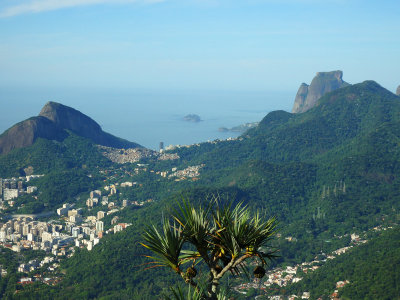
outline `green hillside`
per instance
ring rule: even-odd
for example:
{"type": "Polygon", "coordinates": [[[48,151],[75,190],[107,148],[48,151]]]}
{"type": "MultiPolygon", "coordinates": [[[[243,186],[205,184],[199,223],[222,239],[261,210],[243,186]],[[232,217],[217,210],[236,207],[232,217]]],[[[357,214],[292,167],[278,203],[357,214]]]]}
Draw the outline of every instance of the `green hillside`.
{"type": "Polygon", "coordinates": [[[400,230],[397,226],[397,228],[384,232],[379,236],[371,240],[364,245],[359,246],[340,256],[328,262],[318,270],[306,276],[303,280],[285,289],[287,294],[302,294],[303,291],[309,291],[311,295],[311,299],[316,299],[322,296],[326,298],[336,290],[336,282],[341,281],[348,280],[349,282],[346,286],[338,290],[341,299],[400,299],[400,230]]]}
{"type": "MultiPolygon", "coordinates": [[[[324,96],[314,108],[302,114],[292,114],[282,111],[270,112],[260,123],[258,127],[251,129],[236,140],[202,144],[175,150],[180,157],[177,162],[146,160],[148,170],[161,171],[166,168],[190,166],[204,164],[197,181],[178,181],[157,177],[153,172],[131,177],[142,182],[142,187],[133,189],[121,196],[136,200],[155,199],[149,206],[140,209],[130,208],[122,211],[119,217],[133,225],[120,234],[107,236],[90,252],[81,249],[71,258],[64,261],[62,268],[65,275],[61,285],[54,287],[37,287],[36,293],[42,297],[57,298],[152,299],[168,286],[177,281],[177,277],[159,269],[144,270],[143,248],[138,244],[145,226],[151,223],[158,224],[164,211],[168,211],[175,200],[183,195],[193,201],[206,201],[208,196],[217,194],[231,201],[243,201],[252,209],[259,209],[267,216],[277,215],[281,237],[274,242],[280,250],[280,258],[271,266],[299,263],[312,259],[321,252],[328,253],[350,242],[336,237],[348,233],[364,231],[381,224],[391,224],[397,221],[400,208],[400,98],[370,80],[362,83],[342,88],[324,96]],[[291,237],[296,242],[287,242],[286,237],[291,237]]],[[[99,165],[112,169],[113,165],[99,154],[89,141],[71,135],[61,143],[41,139],[30,148],[20,149],[0,158],[0,174],[16,174],[31,164],[35,170],[45,173],[55,169],[61,172],[93,173],[99,165]]],[[[137,166],[133,164],[127,164],[122,167],[115,167],[116,173],[129,179],[137,166]]],[[[350,286],[343,290],[343,295],[352,299],[351,295],[355,295],[350,286]]],[[[74,194],[85,191],[82,185],[65,198],[70,200],[74,194]]],[[[88,185],[94,188],[98,182],[94,176],[88,185]]],[[[380,300],[384,289],[377,289],[375,296],[380,300]]],[[[395,247],[395,243],[389,243],[388,254],[395,247]]],[[[33,291],[28,289],[20,293],[26,296],[33,291]]],[[[366,299],[373,294],[365,294],[366,299]]]]}
{"type": "Polygon", "coordinates": [[[102,156],[95,145],[90,141],[71,132],[62,142],[39,138],[32,146],[16,149],[5,155],[0,155],[0,177],[7,178],[14,176],[20,176],[25,175],[24,169],[31,166],[35,174],[44,174],[51,171],[64,170],[75,168],[90,167],[109,165],[110,163],[106,158],[102,156]]]}

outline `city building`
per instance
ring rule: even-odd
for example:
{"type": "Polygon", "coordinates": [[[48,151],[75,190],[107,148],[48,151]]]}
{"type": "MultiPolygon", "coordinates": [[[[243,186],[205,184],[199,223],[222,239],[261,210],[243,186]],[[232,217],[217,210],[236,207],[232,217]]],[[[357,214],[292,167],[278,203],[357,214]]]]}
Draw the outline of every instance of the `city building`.
{"type": "Polygon", "coordinates": [[[81,208],[77,209],[73,209],[68,211],[68,217],[79,215],[81,214],[82,210],[81,208]]]}
{"type": "Polygon", "coordinates": [[[27,192],[28,194],[33,193],[37,191],[37,187],[35,186],[28,186],[27,188],[27,192]]]}
{"type": "Polygon", "coordinates": [[[97,219],[99,220],[103,218],[104,218],[105,214],[105,212],[103,211],[98,211],[97,214],[97,219]]]}
{"type": "Polygon", "coordinates": [[[123,230],[123,229],[122,225],[118,224],[114,226],[114,233],[118,232],[123,230]]]}
{"type": "Polygon", "coordinates": [[[86,204],[88,208],[92,208],[93,206],[93,198],[88,198],[86,202],[86,204]]]}
{"type": "Polygon", "coordinates": [[[48,242],[52,243],[53,240],[52,235],[51,233],[47,232],[43,232],[41,238],[42,238],[42,242],[50,241],[48,242]]]}
{"type": "Polygon", "coordinates": [[[98,233],[104,231],[104,222],[102,221],[97,221],[96,224],[96,233],[98,233]]]}
{"type": "Polygon", "coordinates": [[[69,220],[70,222],[76,224],[74,223],[78,224],[82,222],[83,221],[82,217],[78,214],[77,215],[73,215],[69,217],[69,220]]]}
{"type": "Polygon", "coordinates": [[[107,196],[103,196],[102,199],[101,204],[103,205],[107,205],[108,203],[108,197],[107,196]]]}
{"type": "Polygon", "coordinates": [[[94,242],[90,241],[87,243],[87,250],[90,251],[93,249],[93,243],[94,242]]]}
{"type": "Polygon", "coordinates": [[[76,238],[77,238],[80,233],[80,229],[79,227],[76,227],[72,228],[72,236],[76,238]]]}
{"type": "Polygon", "coordinates": [[[95,191],[91,191],[90,194],[90,198],[100,198],[102,193],[101,192],[100,190],[93,190],[95,191]]]}
{"type": "Polygon", "coordinates": [[[18,189],[11,189],[7,188],[3,190],[3,197],[5,201],[8,201],[18,197],[19,195],[19,193],[18,189]]]}
{"type": "Polygon", "coordinates": [[[62,207],[57,209],[57,214],[61,216],[62,215],[67,215],[69,210],[74,206],[69,204],[70,203],[64,203],[62,207]]]}

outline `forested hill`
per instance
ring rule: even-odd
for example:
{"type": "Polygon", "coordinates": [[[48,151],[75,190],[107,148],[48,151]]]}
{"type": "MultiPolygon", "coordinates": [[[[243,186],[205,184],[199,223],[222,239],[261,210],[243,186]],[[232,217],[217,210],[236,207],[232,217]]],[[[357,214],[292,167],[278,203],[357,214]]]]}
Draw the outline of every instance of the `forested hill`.
{"type": "Polygon", "coordinates": [[[257,159],[272,162],[282,162],[308,160],[314,160],[333,150],[355,143],[383,127],[388,130],[397,126],[400,121],[400,98],[373,81],[366,81],[362,83],[342,88],[327,94],[320,99],[315,107],[305,113],[299,114],[292,114],[282,111],[273,111],[263,118],[258,127],[251,129],[235,141],[224,142],[213,145],[205,143],[194,149],[182,149],[182,156],[189,160],[208,161],[211,166],[219,167],[223,165],[239,164],[245,159],[257,159]]]}
{"type": "Polygon", "coordinates": [[[302,294],[302,291],[309,291],[311,295],[311,299],[316,299],[322,296],[326,298],[336,290],[340,299],[399,299],[400,291],[400,227],[388,230],[378,237],[373,238],[364,245],[355,248],[345,254],[340,255],[339,257],[328,262],[316,271],[308,275],[304,274],[305,278],[301,281],[285,289],[286,295],[295,294],[302,294]],[[347,281],[345,286],[341,288],[337,288],[336,281],[347,281]]]}
{"type": "MultiPolygon", "coordinates": [[[[274,215],[278,217],[280,237],[275,242],[281,256],[273,265],[291,265],[309,261],[321,253],[329,253],[345,245],[346,240],[338,237],[368,230],[382,224],[395,224],[399,220],[400,198],[400,98],[371,80],[362,83],[341,88],[322,97],[315,107],[304,113],[292,114],[282,111],[270,112],[260,123],[258,127],[250,130],[236,140],[205,143],[173,150],[181,158],[171,161],[146,160],[146,169],[152,171],[139,175],[132,175],[139,166],[132,164],[114,166],[111,162],[101,159],[99,152],[93,151],[93,156],[76,145],[95,147],[91,142],[71,134],[61,143],[41,140],[45,148],[34,144],[32,155],[43,154],[40,149],[55,149],[54,153],[67,163],[57,167],[77,169],[87,160],[87,170],[94,174],[101,174],[99,182],[108,174],[112,174],[112,182],[138,181],[138,186],[114,197],[116,202],[126,198],[138,201],[156,199],[148,206],[143,208],[129,207],[119,213],[120,220],[133,225],[121,233],[105,236],[93,250],[77,249],[74,256],[65,260],[61,266],[63,278],[60,284],[52,288],[44,287],[34,290],[37,296],[55,298],[154,299],[171,284],[179,281],[178,277],[159,269],[144,270],[141,265],[146,262],[142,255],[146,253],[139,243],[144,229],[150,224],[159,224],[162,215],[183,195],[191,201],[206,201],[208,196],[217,194],[231,201],[243,201],[252,209],[259,209],[266,215],[274,215]],[[157,172],[174,169],[181,169],[201,164],[199,175],[193,181],[158,176],[157,172]],[[79,162],[74,163],[74,157],[79,158],[79,162]]],[[[26,295],[34,291],[27,289],[19,294],[26,295]]],[[[381,289],[377,298],[385,298],[381,289]]],[[[30,159],[40,167],[40,161],[30,159]]],[[[0,167],[8,165],[0,160],[0,167]]],[[[234,293],[235,298],[240,299],[241,295],[234,293]]],[[[235,281],[230,284],[238,284],[242,281],[235,281]]]]}

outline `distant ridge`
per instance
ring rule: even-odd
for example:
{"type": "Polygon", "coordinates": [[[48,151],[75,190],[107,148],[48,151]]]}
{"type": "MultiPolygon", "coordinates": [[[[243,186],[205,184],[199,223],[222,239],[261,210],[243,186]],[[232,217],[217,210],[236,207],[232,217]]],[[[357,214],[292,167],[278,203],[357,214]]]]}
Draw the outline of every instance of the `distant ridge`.
{"type": "Polygon", "coordinates": [[[62,141],[68,134],[67,129],[78,135],[89,139],[97,144],[117,148],[134,148],[141,147],[140,145],[114,136],[103,131],[98,123],[84,114],[72,108],[56,102],[48,102],[42,109],[39,116],[30,118],[13,126],[0,135],[0,154],[6,154],[15,149],[30,146],[39,138],[62,141]]]}
{"type": "Polygon", "coordinates": [[[397,88],[396,93],[396,95],[400,96],[400,84],[397,88]]]}
{"type": "Polygon", "coordinates": [[[310,85],[305,84],[307,83],[302,83],[297,92],[292,110],[292,113],[301,113],[305,112],[314,107],[317,102],[321,97],[327,93],[335,90],[349,85],[348,83],[342,80],[343,72],[339,70],[338,71],[326,72],[318,72],[312,81],[310,85]]]}

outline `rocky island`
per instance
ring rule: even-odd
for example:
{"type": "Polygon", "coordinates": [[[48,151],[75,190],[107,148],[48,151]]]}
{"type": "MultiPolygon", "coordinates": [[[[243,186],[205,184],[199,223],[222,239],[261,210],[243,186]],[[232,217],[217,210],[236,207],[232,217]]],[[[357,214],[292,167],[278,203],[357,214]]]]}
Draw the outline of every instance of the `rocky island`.
{"type": "Polygon", "coordinates": [[[202,121],[199,115],[195,114],[189,114],[183,117],[183,119],[184,121],[197,123],[198,122],[202,121]]]}

